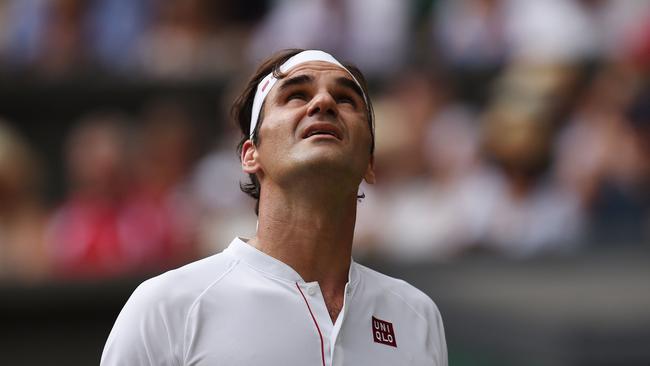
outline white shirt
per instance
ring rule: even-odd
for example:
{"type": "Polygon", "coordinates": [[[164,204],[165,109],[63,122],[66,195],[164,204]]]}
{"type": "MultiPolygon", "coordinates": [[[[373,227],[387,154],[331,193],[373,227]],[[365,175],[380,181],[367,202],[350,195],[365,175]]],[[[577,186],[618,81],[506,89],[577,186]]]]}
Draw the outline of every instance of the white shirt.
{"type": "Polygon", "coordinates": [[[430,298],[406,282],[394,279],[352,262],[346,287],[343,308],[333,325],[317,282],[306,282],[291,267],[236,238],[223,252],[171,271],[146,281],[137,288],[121,312],[109,336],[102,355],[101,365],[229,365],[294,365],[298,366],[321,365],[447,365],[447,350],[440,313],[430,298]]]}

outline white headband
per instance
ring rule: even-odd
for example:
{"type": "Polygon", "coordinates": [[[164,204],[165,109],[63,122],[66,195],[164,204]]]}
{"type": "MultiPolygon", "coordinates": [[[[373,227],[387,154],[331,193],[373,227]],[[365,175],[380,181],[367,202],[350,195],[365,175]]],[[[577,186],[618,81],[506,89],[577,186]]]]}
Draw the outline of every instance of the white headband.
{"type": "MultiPolygon", "coordinates": [[[[345,70],[352,78],[362,91],[363,97],[366,104],[366,108],[369,108],[367,97],[363,91],[361,85],[351,72],[332,56],[325,52],[318,50],[306,50],[294,55],[282,64],[279,69],[282,74],[286,74],[291,69],[300,64],[312,61],[320,61],[330,63],[338,66],[345,70]]],[[[261,80],[257,87],[257,90],[254,99],[252,109],[250,125],[250,138],[252,141],[261,109],[265,99],[274,85],[278,80],[271,72],[261,80]]]]}

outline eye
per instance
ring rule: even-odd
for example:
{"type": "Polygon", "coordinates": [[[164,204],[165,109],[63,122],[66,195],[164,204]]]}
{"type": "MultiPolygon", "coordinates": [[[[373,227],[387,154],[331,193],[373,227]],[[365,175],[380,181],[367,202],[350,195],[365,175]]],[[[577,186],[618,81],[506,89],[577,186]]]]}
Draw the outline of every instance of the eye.
{"type": "Polygon", "coordinates": [[[300,92],[292,92],[294,93],[290,93],[287,97],[287,101],[296,100],[302,100],[302,101],[306,100],[306,97],[304,93],[300,92]]]}
{"type": "Polygon", "coordinates": [[[356,102],[353,97],[352,97],[348,95],[341,95],[336,98],[336,102],[340,104],[348,104],[354,107],[355,105],[356,107],[356,102]]]}

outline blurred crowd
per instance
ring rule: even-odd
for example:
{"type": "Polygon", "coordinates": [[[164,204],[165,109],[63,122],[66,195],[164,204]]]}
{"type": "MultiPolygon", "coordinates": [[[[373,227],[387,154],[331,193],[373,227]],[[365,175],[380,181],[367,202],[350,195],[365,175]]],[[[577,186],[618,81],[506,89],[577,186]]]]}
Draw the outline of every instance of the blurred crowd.
{"type": "MultiPolygon", "coordinates": [[[[479,251],[519,258],[586,251],[597,246],[650,245],[650,2],[633,0],[256,0],[0,0],[0,75],[45,80],[108,75],[119,80],[230,80],[233,87],[221,97],[232,99],[253,66],[275,50],[294,47],[323,49],[360,66],[370,80],[376,116],[376,185],[363,185],[355,239],[356,257],[404,261],[448,260],[479,251]]],[[[207,151],[199,148],[202,132],[190,107],[172,98],[159,98],[133,114],[117,107],[91,112],[74,122],[58,157],[46,157],[15,128],[21,121],[0,119],[0,279],[103,278],[163,270],[221,250],[236,235],[249,236],[255,233],[254,203],[238,190],[243,178],[235,149],[238,133],[225,111],[215,122],[221,131],[207,151]],[[63,160],[66,192],[55,204],[44,204],[45,173],[53,158],[63,160]]]]}

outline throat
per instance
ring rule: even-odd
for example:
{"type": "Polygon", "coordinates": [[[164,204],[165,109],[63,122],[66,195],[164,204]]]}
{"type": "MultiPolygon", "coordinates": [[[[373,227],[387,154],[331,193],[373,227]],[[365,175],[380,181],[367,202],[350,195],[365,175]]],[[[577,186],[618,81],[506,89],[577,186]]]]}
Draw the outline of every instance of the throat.
{"type": "Polygon", "coordinates": [[[339,314],[340,314],[341,308],[335,308],[328,306],[328,311],[333,324],[334,323],[335,323],[337,319],[339,314]]]}
{"type": "Polygon", "coordinates": [[[333,324],[335,323],[340,313],[343,306],[343,296],[337,296],[336,298],[330,297],[324,295],[325,304],[327,308],[330,317],[333,324]]]}

